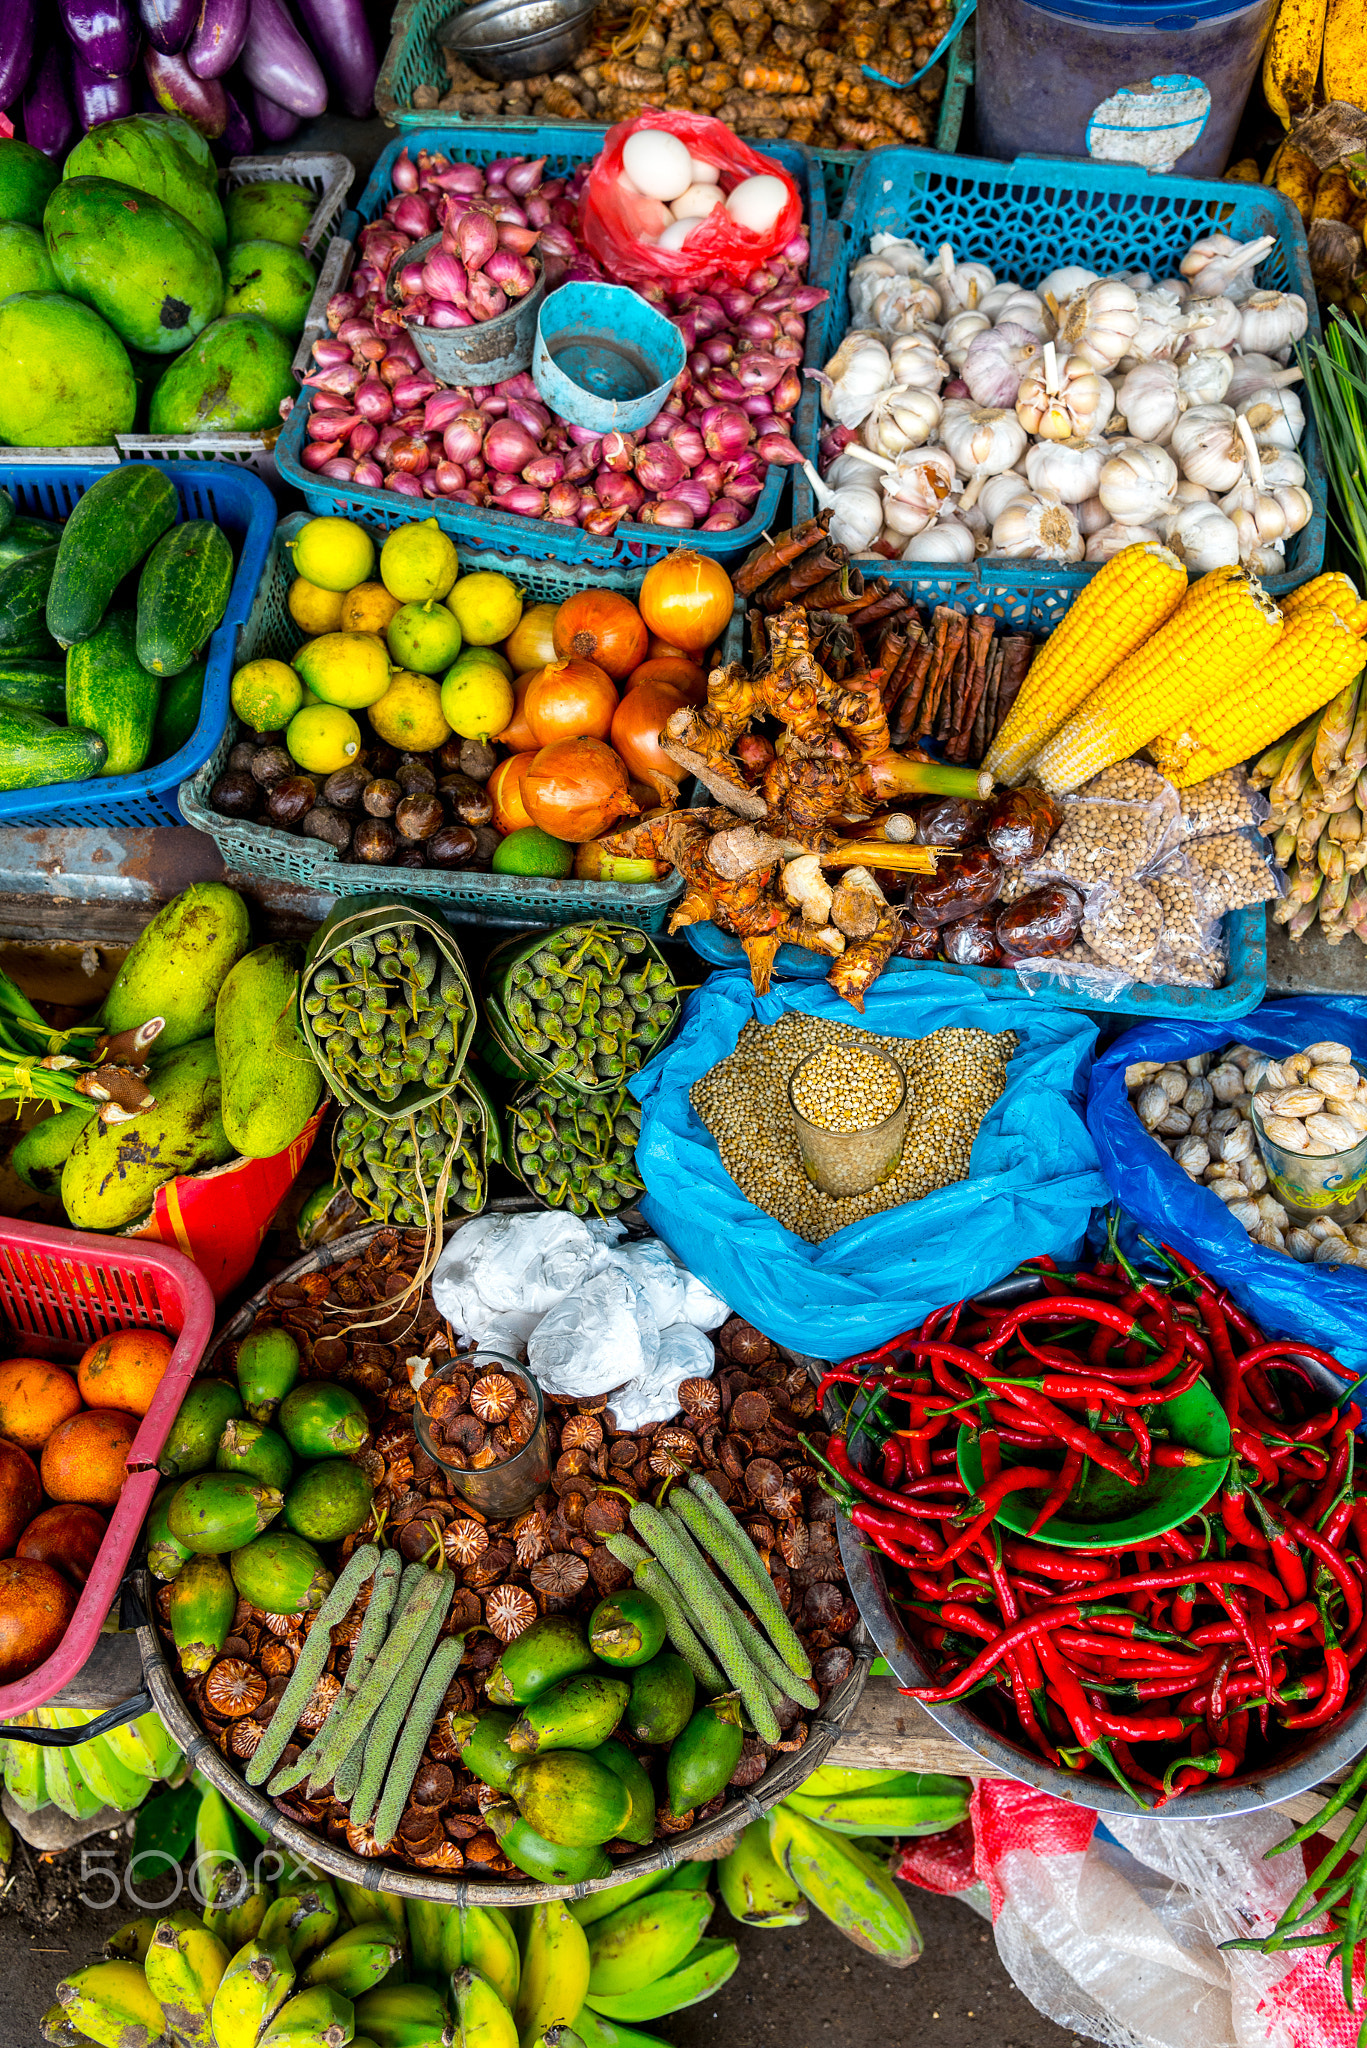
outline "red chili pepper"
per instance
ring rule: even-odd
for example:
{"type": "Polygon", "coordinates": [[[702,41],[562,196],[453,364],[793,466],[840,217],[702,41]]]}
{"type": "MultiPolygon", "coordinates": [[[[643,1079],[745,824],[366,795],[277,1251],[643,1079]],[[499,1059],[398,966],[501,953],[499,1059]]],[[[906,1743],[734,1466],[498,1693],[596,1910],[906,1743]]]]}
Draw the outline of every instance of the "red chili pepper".
{"type": "Polygon", "coordinates": [[[1003,1500],[1014,1492],[1053,1484],[1054,1474],[1045,1468],[1023,1466],[1003,1469],[993,1480],[985,1482],[978,1497],[976,1518],[962,1531],[946,1549],[945,1562],[951,1561],[964,1554],[992,1524],[1003,1500]]]}
{"type": "Polygon", "coordinates": [[[1160,1714],[1129,1716],[1119,1716],[1093,1704],[1093,1713],[1097,1725],[1104,1734],[1132,1742],[1148,1743],[1182,1740],[1191,1725],[1190,1720],[1174,1714],[1160,1714]]]}
{"type": "Polygon", "coordinates": [[[882,1485],[894,1489],[905,1475],[905,1460],[902,1448],[895,1433],[885,1439],[880,1448],[880,1470],[882,1485]]]}
{"type": "Polygon", "coordinates": [[[1151,1460],[1154,1469],[1176,1469],[1193,1468],[1222,1461],[1218,1458],[1205,1454],[1187,1446],[1171,1444],[1153,1445],[1151,1460]]]}
{"type": "Polygon", "coordinates": [[[1142,1805],[1117,1764],[1109,1744],[1079,1682],[1051,1641],[1046,1635],[1040,1642],[1040,1657],[1051,1692],[1083,1747],[1112,1774],[1137,1804],[1142,1805]]]}
{"type": "Polygon", "coordinates": [[[1033,1538],[1059,1513],[1076,1485],[1082,1469],[1083,1460],[1080,1451],[1070,1446],[1066,1451],[1061,1468],[1044,1501],[1028,1528],[1027,1535],[1033,1538]]]}
{"type": "Polygon", "coordinates": [[[1236,1461],[1230,1468],[1230,1473],[1221,1495],[1221,1521],[1227,1536],[1242,1547],[1265,1551],[1267,1544],[1248,1519],[1245,1501],[1248,1491],[1236,1461]]]}
{"type": "MultiPolygon", "coordinates": [[[[1282,1639],[1303,1633],[1317,1622],[1318,1614],[1313,1602],[1305,1601],[1269,1617],[1269,1624],[1275,1637],[1282,1639]]],[[[1236,1642],[1242,1640],[1239,1631],[1231,1622],[1202,1624],[1191,1630],[1188,1640],[1194,1645],[1236,1642]]]]}
{"type": "Polygon", "coordinates": [[[990,1481],[1002,1470],[1000,1432],[995,1429],[984,1429],[979,1434],[979,1446],[984,1478],[990,1481]]]}
{"type": "Polygon", "coordinates": [[[1049,1323],[1078,1321],[1092,1323],[1125,1339],[1136,1336],[1147,1337],[1131,1313],[1116,1305],[1087,1296],[1069,1297],[1065,1296],[1022,1304],[1002,1315],[991,1335],[980,1343],[979,1349],[986,1356],[991,1356],[1017,1335],[1023,1325],[1037,1321],[1049,1323]]]}
{"type": "MultiPolygon", "coordinates": [[[[1225,1719],[1230,1704],[1240,1705],[1259,1696],[1263,1682],[1261,1677],[1255,1670],[1231,1674],[1227,1670],[1217,1709],[1214,1683],[1194,1689],[1183,1697],[1181,1704],[1184,1711],[1205,1717],[1209,1712],[1215,1720],[1225,1719]]],[[[1279,1658],[1273,1668],[1278,1687],[1284,1682],[1285,1665],[1279,1658]]]]}
{"type": "Polygon", "coordinates": [[[1318,1702],[1305,1713],[1281,1715],[1282,1726],[1289,1729],[1313,1728],[1322,1726],[1338,1714],[1346,1699],[1351,1672],[1347,1657],[1329,1618],[1325,1604],[1321,1602],[1321,1615],[1324,1625],[1326,1678],[1325,1688],[1318,1702]]]}
{"type": "Polygon", "coordinates": [[[1320,1534],[1287,1510],[1265,1503],[1269,1515],[1274,1522],[1280,1517],[1290,1535],[1303,1548],[1311,1551],[1333,1576],[1344,1596],[1347,1610],[1346,1634],[1353,1635],[1361,1625],[1363,1618],[1363,1600],[1361,1587],[1350,1565],[1320,1534]]]}
{"type": "Polygon", "coordinates": [[[1306,1358],[1323,1367],[1339,1378],[1352,1382],[1358,1381],[1363,1375],[1346,1367],[1332,1355],[1296,1340],[1281,1339],[1262,1342],[1241,1356],[1239,1363],[1240,1371],[1246,1373],[1250,1368],[1271,1363],[1289,1363],[1294,1369],[1298,1360],[1306,1358]]]}
{"type": "Polygon", "coordinates": [[[852,1526],[876,1538],[881,1535],[917,1552],[917,1563],[924,1557],[938,1562],[942,1556],[942,1547],[930,1527],[884,1508],[855,1504],[849,1516],[852,1526]]]}
{"type": "Polygon", "coordinates": [[[1238,1423],[1241,1376],[1235,1360],[1225,1317],[1214,1292],[1207,1283],[1200,1300],[1214,1367],[1217,1397],[1233,1429],[1238,1423]]]}
{"type": "Polygon", "coordinates": [[[1083,1456],[1132,1487],[1140,1484],[1137,1472],[1127,1459],[1095,1431],[1077,1423],[1054,1404],[1026,1389],[1013,1387],[1007,1390],[1008,1398],[1025,1413],[1049,1430],[1064,1444],[1078,1450],[1083,1456]]]}
{"type": "Polygon", "coordinates": [[[1002,1533],[1004,1560],[1019,1571],[1031,1572],[1043,1577],[1072,1581],[1104,1581],[1111,1573],[1111,1564],[1104,1558],[1084,1553],[1071,1553],[1032,1544],[1025,1540],[1002,1533]]]}

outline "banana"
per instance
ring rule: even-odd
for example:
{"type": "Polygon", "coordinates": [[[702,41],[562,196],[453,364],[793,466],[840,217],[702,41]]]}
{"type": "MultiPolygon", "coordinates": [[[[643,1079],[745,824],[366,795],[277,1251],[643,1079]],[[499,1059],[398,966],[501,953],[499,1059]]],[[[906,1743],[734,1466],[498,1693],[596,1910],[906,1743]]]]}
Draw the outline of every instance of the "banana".
{"type": "Polygon", "coordinates": [[[211,2011],[211,2029],[216,2048],[254,2048],[258,2038],[294,1990],[295,1976],[293,1965],[283,1944],[273,1949],[259,1940],[249,1943],[232,1958],[217,1988],[211,2011]]]}
{"type": "Polygon", "coordinates": [[[383,1985],[356,2000],[356,2023],[376,2044],[376,2048],[454,2048],[455,2030],[443,1999],[431,1987],[416,1983],[383,1985]]]}
{"type": "Polygon", "coordinates": [[[827,1796],[810,1794],[805,1784],[784,1801],[793,1811],[837,1833],[849,1836],[908,1836],[943,1832],[966,1818],[968,1807],[968,1781],[938,1775],[908,1772],[880,1787],[827,1796]]]}
{"type": "Polygon", "coordinates": [[[340,1905],[353,1925],[379,1920],[387,1921],[395,1939],[406,1953],[408,1938],[404,1899],[396,1893],[363,1887],[342,1879],[334,1879],[334,1884],[340,1905]]]}
{"type": "Polygon", "coordinates": [[[141,1967],[131,1962],[116,1960],[94,1964],[73,1974],[58,1984],[56,1998],[69,2025],[100,2048],[150,2048],[161,2041],[164,2031],[163,2013],[141,1967]]]}
{"type": "Polygon", "coordinates": [[[704,1933],[714,1907],[707,1892],[664,1890],[631,1903],[596,1924],[589,1938],[590,1973],[588,1995],[632,1992],[668,1974],[690,1953],[704,1933]]]}
{"type": "MultiPolygon", "coordinates": [[[[36,1812],[44,1802],[42,1750],[31,1743],[16,1741],[6,1745],[4,1776],[6,1790],[24,1812],[36,1812]]],[[[33,1717],[27,1715],[19,1717],[17,1725],[29,1725],[33,1717]]]]}
{"type": "Polygon", "coordinates": [[[352,2001],[325,1984],[297,1992],[284,2003],[259,2039],[258,2048],[348,2048],[355,2031],[352,2001]]]}
{"type": "Polygon", "coordinates": [[[296,1879],[289,1873],[277,1882],[277,1897],[267,1909],[257,1938],[270,1946],[284,1944],[294,1962],[313,1949],[325,1946],[336,1932],[340,1922],[337,1896],[330,1881],[307,1874],[296,1879]]]}
{"type": "Polygon", "coordinates": [[[785,1804],[772,1809],[769,1818],[770,1845],[777,1861],[811,1903],[859,1947],[897,1968],[907,1967],[918,1959],[923,1949],[919,1929],[901,1893],[886,1870],[855,1843],[823,1829],[785,1804]]]}
{"type": "Polygon", "coordinates": [[[138,1916],[110,1935],[102,1946],[105,1959],[130,1961],[141,1964],[144,1960],[159,1919],[172,1917],[147,1913],[138,1916]]]}
{"type": "Polygon", "coordinates": [[[214,1996],[228,1964],[229,1952],[217,1936],[201,1926],[183,1929],[164,1917],[156,1925],[143,1965],[148,1985],[161,2005],[169,2032],[187,2048],[210,2048],[209,2021],[214,1996]]]}
{"type": "Polygon", "coordinates": [[[466,1963],[455,1971],[451,1979],[451,1990],[456,2013],[456,2036],[458,2048],[518,2048],[518,2034],[514,2018],[492,1984],[466,1963]]]}
{"type": "Polygon", "coordinates": [[[673,1971],[636,1990],[616,1995],[593,1993],[584,2002],[611,2021],[652,2020],[706,1999],[731,1977],[739,1963],[739,1952],[734,1942],[705,1937],[673,1971]]]}
{"type": "Polygon", "coordinates": [[[90,1819],[102,1810],[105,1802],[88,1786],[71,1760],[69,1752],[60,1748],[47,1748],[41,1751],[45,1797],[70,1818],[76,1820],[90,1819]]]}
{"type": "Polygon", "coordinates": [[[744,1925],[766,1928],[804,1924],[808,1916],[808,1904],[801,1891],[777,1862],[770,1847],[767,1822],[762,1819],[750,1823],[740,1834],[732,1851],[717,1863],[719,1893],[731,1917],[744,1925]]]}
{"type": "Polygon", "coordinates": [[[198,1892],[211,1912],[233,1908],[246,1896],[247,1878],[239,1839],[232,1812],[222,1794],[211,1785],[202,1790],[196,1816],[193,1870],[198,1892]]]}
{"type": "Polygon", "coordinates": [[[825,1766],[812,1771],[799,1788],[806,1795],[838,1796],[889,1783],[907,1774],[895,1768],[872,1768],[862,1769],[825,1766]]]}
{"type": "Polygon", "coordinates": [[[149,1781],[154,1781],[160,1774],[152,1748],[142,1735],[138,1723],[126,1723],[119,1727],[106,1730],[103,1739],[126,1770],[149,1781]]]}
{"type": "Polygon", "coordinates": [[[205,1920],[212,1930],[218,1933],[232,1953],[257,1937],[272,1899],[272,1887],[265,1882],[250,1881],[246,1891],[237,1904],[225,1908],[206,1910],[205,1920]]]}
{"type": "Polygon", "coordinates": [[[148,1780],[128,1770],[106,1741],[99,1736],[77,1746],[71,1753],[72,1764],[92,1791],[106,1804],[120,1811],[131,1812],[141,1804],[149,1789],[148,1780]]]}
{"type": "Polygon", "coordinates": [[[620,2025],[607,2019],[586,2004],[576,2019],[574,2026],[586,2048],[670,2048],[668,2044],[655,2037],[620,2025]]]}
{"type": "Polygon", "coordinates": [[[39,2028],[45,2042],[49,2044],[49,2048],[88,2048],[88,2037],[81,2035],[67,2020],[61,2006],[55,2004],[44,2013],[39,2022],[39,2028]]]}
{"type": "Polygon", "coordinates": [[[443,1967],[443,1950],[449,1914],[448,1909],[435,1901],[409,1897],[404,1902],[410,1971],[416,1980],[442,1990],[450,1969],[443,1967]]]}
{"type": "Polygon", "coordinates": [[[532,2048],[586,2048],[582,2038],[571,2026],[564,2024],[557,2024],[550,2027],[532,2044],[532,2048]]]}
{"type": "Polygon", "coordinates": [[[448,1912],[442,1948],[442,1965],[447,1977],[463,1964],[470,1966],[493,1985],[504,2005],[511,2011],[516,2009],[522,1965],[516,1936],[507,1915],[499,1908],[472,1907],[448,1912]]]}
{"type": "Polygon", "coordinates": [[[549,2027],[570,2024],[584,2002],[590,1975],[589,1946],[585,1932],[561,1901],[534,1906],[524,1948],[516,2015],[520,2048],[530,2048],[549,2027]]]}
{"type": "Polygon", "coordinates": [[[390,1922],[373,1921],[361,1923],[336,1936],[328,1946],[315,1954],[302,1973],[300,1981],[303,1985],[329,1984],[343,1996],[354,1999],[379,1984],[402,1955],[390,1922]]]}
{"type": "Polygon", "coordinates": [[[673,1874],[664,1869],[590,1894],[569,1904],[574,1918],[586,1928],[634,1900],[664,1886],[673,1874]]]}

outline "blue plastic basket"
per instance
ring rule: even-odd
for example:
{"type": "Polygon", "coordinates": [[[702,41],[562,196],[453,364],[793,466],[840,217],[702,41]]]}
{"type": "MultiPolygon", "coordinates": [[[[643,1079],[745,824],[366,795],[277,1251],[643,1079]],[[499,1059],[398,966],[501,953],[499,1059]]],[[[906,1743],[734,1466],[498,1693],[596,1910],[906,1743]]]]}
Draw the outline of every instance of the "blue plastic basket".
{"type": "MultiPolygon", "coordinates": [[[[159,826],[183,823],[176,796],[178,785],[208,761],[225,732],[238,632],[249,616],[265,566],[276,521],[275,501],[260,479],[236,464],[199,461],[157,464],[175,485],[181,518],[216,521],[232,544],[236,566],[226,614],[210,639],[200,717],[194,733],[177,754],[136,774],[0,793],[0,825],[34,822],[55,825],[159,826]]],[[[63,521],[86,490],[107,472],[105,466],[51,466],[0,462],[0,483],[23,514],[63,521]]]]}
{"type": "MultiPolygon", "coordinates": [[[[1136,168],[1028,157],[1009,164],[900,147],[873,152],[858,168],[812,274],[831,294],[808,328],[809,352],[815,327],[821,325],[820,361],[828,361],[850,324],[847,277],[876,231],[906,236],[931,249],[947,240],[960,258],[976,258],[1030,286],[1060,263],[1079,263],[1102,270],[1140,268],[1167,275],[1196,238],[1220,230],[1243,240],[1274,234],[1278,241],[1256,272],[1260,285],[1301,293],[1309,310],[1309,339],[1319,337],[1315,292],[1301,218],[1278,192],[1260,185],[1151,176],[1136,168]]],[[[1100,565],[1022,564],[985,558],[960,569],[878,561],[877,571],[927,605],[947,604],[995,614],[1018,628],[1048,631],[1100,565]]],[[[1311,520],[1290,545],[1287,572],[1261,579],[1273,596],[1306,580],[1323,565],[1326,521],[1326,477],[1314,425],[1308,424],[1300,450],[1314,507],[1311,520]]],[[[800,402],[796,441],[815,464],[823,419],[815,384],[800,402]]],[[[814,499],[803,471],[794,470],[794,521],[812,516],[814,499]]]]}
{"type": "MultiPolygon", "coordinates": [[[[761,494],[745,523],[727,533],[684,532],[623,521],[611,537],[595,537],[577,528],[438,499],[417,498],[335,482],[305,468],[300,458],[306,442],[307,393],[302,394],[275,447],[278,471],[314,512],[365,520],[386,531],[416,519],[432,519],[458,539],[502,556],[581,565],[591,576],[611,564],[644,567],[682,545],[732,564],[740,561],[775,523],[788,472],[771,465],[761,494]]],[[[393,190],[392,167],[401,152],[425,149],[482,165],[512,155],[547,156],[549,175],[565,177],[598,154],[607,128],[582,124],[559,126],[458,126],[411,129],[384,150],[355,209],[339,222],[338,235],[354,243],[361,227],[380,215],[393,190]]],[[[813,152],[801,145],[767,140],[758,147],[781,164],[799,186],[813,252],[821,248],[826,235],[825,182],[813,152]]],[[[815,366],[824,360],[822,309],[808,317],[804,364],[815,366]]],[[[347,265],[331,288],[341,290],[351,267],[347,265]]]]}

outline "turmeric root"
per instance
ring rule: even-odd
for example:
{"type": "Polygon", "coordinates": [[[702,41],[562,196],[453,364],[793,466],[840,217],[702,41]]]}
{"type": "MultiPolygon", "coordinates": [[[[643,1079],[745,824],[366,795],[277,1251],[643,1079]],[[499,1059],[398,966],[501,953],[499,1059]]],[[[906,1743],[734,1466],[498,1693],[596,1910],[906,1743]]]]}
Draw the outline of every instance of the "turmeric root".
{"type": "Polygon", "coordinates": [[[779,96],[806,96],[810,88],[806,73],[799,68],[757,64],[750,64],[742,68],[739,81],[746,91],[779,96]]]}
{"type": "Polygon", "coordinates": [[[722,61],[733,66],[739,65],[741,58],[741,42],[737,27],[730,14],[719,8],[708,18],[708,31],[722,61]]]}

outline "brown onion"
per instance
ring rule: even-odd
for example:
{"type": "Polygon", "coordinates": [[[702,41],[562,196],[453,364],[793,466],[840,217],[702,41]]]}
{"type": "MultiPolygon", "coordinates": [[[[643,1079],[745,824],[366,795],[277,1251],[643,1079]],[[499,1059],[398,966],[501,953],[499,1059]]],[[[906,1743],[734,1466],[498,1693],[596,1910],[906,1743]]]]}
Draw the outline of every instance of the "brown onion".
{"type": "Polygon", "coordinates": [[[707,680],[704,668],[687,656],[657,656],[642,662],[627,679],[625,689],[629,692],[643,685],[662,684],[674,689],[686,703],[699,704],[705,700],[707,680]]]}
{"type": "Polygon", "coordinates": [[[561,740],[589,739],[606,740],[618,702],[616,686],[596,662],[573,658],[550,663],[537,672],[529,683],[524,704],[525,717],[540,748],[561,740]]]}
{"type": "Polygon", "coordinates": [[[696,657],[724,634],[734,603],[734,590],[725,569],[713,559],[682,548],[653,564],[647,571],[638,600],[640,611],[650,631],[681,645],[696,657]]]}
{"type": "Polygon", "coordinates": [[[576,657],[585,662],[594,663],[616,682],[624,678],[644,660],[648,634],[636,606],[622,594],[608,590],[590,589],[577,593],[561,604],[556,613],[553,628],[555,651],[560,658],[576,657]]]}
{"type": "Polygon", "coordinates": [[[522,783],[523,801],[533,824],[554,837],[577,845],[599,836],[620,816],[635,815],[639,808],[629,794],[626,767],[612,748],[595,738],[563,739],[540,749],[529,766],[522,783]]]}
{"type": "Polygon", "coordinates": [[[485,787],[493,805],[493,822],[497,830],[504,835],[531,825],[532,821],[523,801],[522,782],[538,750],[534,747],[514,754],[499,763],[485,787]]]}
{"type": "Polygon", "coordinates": [[[677,801],[681,768],[662,748],[659,737],[670,715],[687,701],[679,691],[664,682],[646,682],[629,689],[616,710],[611,729],[612,745],[623,760],[633,783],[645,783],[660,803],[670,804],[677,801]]]}

